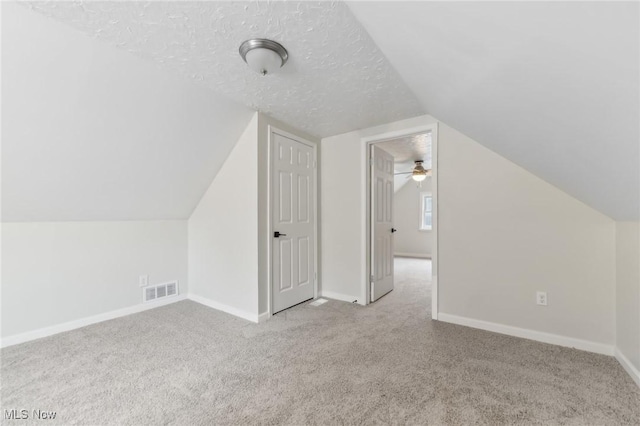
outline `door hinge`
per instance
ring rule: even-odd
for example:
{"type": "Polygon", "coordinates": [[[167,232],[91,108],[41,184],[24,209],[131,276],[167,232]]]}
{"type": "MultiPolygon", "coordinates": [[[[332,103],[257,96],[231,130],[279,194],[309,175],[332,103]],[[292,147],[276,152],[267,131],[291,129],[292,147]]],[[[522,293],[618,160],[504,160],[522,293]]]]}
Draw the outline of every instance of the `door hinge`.
{"type": "Polygon", "coordinates": [[[313,168],[316,169],[317,167],[317,161],[314,160],[313,163],[313,168]]]}
{"type": "Polygon", "coordinates": [[[374,275],[370,275],[370,282],[373,283],[374,281],[374,275]]]}
{"type": "Polygon", "coordinates": [[[317,272],[314,273],[314,279],[316,283],[317,281],[317,272]]]}
{"type": "Polygon", "coordinates": [[[374,164],[374,160],[373,158],[369,158],[369,165],[373,165],[374,164]]]}

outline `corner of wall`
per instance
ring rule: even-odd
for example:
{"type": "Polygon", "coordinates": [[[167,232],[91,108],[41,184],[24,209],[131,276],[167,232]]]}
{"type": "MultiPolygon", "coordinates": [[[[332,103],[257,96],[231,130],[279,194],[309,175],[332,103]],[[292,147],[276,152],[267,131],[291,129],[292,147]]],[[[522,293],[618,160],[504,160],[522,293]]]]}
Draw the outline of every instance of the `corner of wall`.
{"type": "MultiPolygon", "coordinates": [[[[227,157],[218,171],[218,173],[220,172],[231,155],[231,154],[239,142],[244,137],[249,133],[255,132],[257,136],[258,122],[258,118],[261,113],[255,112],[250,119],[247,124],[244,131],[232,147],[230,152],[228,153],[227,157]]],[[[189,217],[187,221],[191,220],[201,204],[211,186],[216,179],[218,175],[217,172],[213,177],[207,188],[201,196],[199,201],[194,208],[189,217]]]]}
{"type": "Polygon", "coordinates": [[[616,222],[616,309],[616,346],[615,355],[620,363],[640,387],[640,222],[616,222]]]}
{"type": "Polygon", "coordinates": [[[250,319],[258,316],[258,247],[257,243],[258,205],[258,173],[256,165],[258,161],[258,116],[256,112],[252,118],[192,214],[188,221],[188,273],[190,284],[190,297],[199,302],[238,316],[250,319]]]}

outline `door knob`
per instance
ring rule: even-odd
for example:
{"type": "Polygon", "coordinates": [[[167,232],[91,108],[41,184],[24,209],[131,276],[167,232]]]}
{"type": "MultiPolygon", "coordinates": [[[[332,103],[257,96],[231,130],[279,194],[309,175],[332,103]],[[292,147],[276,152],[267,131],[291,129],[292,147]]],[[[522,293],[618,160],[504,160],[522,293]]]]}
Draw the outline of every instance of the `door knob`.
{"type": "Polygon", "coordinates": [[[397,232],[397,229],[393,228],[391,229],[391,233],[393,233],[397,232]]]}
{"type": "Polygon", "coordinates": [[[286,236],[286,234],[281,233],[277,231],[275,231],[274,234],[274,238],[279,238],[281,236],[286,236]]]}

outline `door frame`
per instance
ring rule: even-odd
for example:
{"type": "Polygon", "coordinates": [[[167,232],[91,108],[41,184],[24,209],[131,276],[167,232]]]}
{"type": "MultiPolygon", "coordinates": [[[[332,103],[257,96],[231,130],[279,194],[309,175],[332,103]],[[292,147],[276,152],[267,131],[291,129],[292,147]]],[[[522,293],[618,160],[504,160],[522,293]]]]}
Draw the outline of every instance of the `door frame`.
{"type": "Polygon", "coordinates": [[[270,318],[273,314],[273,279],[272,272],[273,253],[272,246],[273,238],[272,209],[273,181],[272,177],[273,167],[273,135],[274,133],[301,143],[313,149],[313,160],[314,164],[313,176],[314,180],[312,197],[313,201],[314,227],[314,299],[318,298],[318,263],[319,255],[318,251],[319,245],[318,237],[319,235],[318,228],[319,224],[318,211],[318,148],[317,144],[299,136],[283,130],[273,125],[267,125],[268,142],[267,147],[268,155],[267,174],[268,178],[267,191],[267,256],[268,304],[268,317],[270,318]]]}
{"type": "Polygon", "coordinates": [[[361,269],[364,273],[364,281],[361,288],[361,297],[365,305],[370,304],[371,250],[372,221],[371,216],[371,169],[370,162],[372,145],[401,137],[409,136],[420,133],[432,132],[432,191],[433,202],[432,233],[434,241],[432,253],[432,288],[431,292],[432,302],[431,306],[432,312],[432,319],[438,320],[438,248],[439,244],[438,233],[438,150],[438,122],[394,131],[385,132],[362,138],[362,155],[363,185],[361,192],[363,210],[362,215],[364,217],[362,233],[362,246],[364,254],[361,265],[361,269]]]}

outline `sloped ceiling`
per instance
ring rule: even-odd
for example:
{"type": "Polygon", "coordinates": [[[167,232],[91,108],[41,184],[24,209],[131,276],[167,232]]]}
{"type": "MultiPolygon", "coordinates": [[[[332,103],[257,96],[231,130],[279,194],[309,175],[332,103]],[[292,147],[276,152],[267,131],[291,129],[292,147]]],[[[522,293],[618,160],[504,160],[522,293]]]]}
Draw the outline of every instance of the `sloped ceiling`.
{"type": "Polygon", "coordinates": [[[260,111],[317,137],[329,136],[422,114],[423,110],[418,101],[344,3],[332,2],[274,2],[254,1],[220,2],[214,1],[106,2],[94,1],[60,2],[29,2],[33,10],[70,25],[94,37],[154,62],[166,69],[179,74],[251,108],[260,111]],[[251,71],[238,54],[239,45],[248,38],[268,38],[282,43],[289,52],[289,62],[277,73],[263,77],[251,71]]]}
{"type": "Polygon", "coordinates": [[[618,220],[638,220],[640,215],[639,62],[638,2],[350,2],[349,7],[419,99],[427,112],[591,206],[618,220]]]}
{"type": "Polygon", "coordinates": [[[183,219],[189,216],[254,113],[248,108],[224,99],[180,77],[174,77],[155,66],[121,50],[104,45],[70,28],[13,3],[2,2],[2,221],[54,221],[183,219]]]}
{"type": "Polygon", "coordinates": [[[329,2],[49,2],[20,5],[2,2],[2,220],[111,220],[187,218],[250,118],[252,110],[259,110],[319,137],[345,132],[428,112],[579,199],[616,219],[638,219],[640,207],[638,72],[638,3],[605,2],[382,2],[349,4],[329,2]],[[236,52],[240,42],[253,36],[277,39],[288,48],[292,58],[282,72],[264,78],[249,71],[236,52]]]}
{"type": "Polygon", "coordinates": [[[2,221],[55,221],[187,219],[256,109],[296,127],[321,137],[421,114],[422,106],[343,3],[314,2],[49,2],[2,3],[2,221]],[[237,52],[241,41],[253,37],[269,37],[285,44],[291,58],[281,73],[263,77],[250,71],[237,52]]]}

